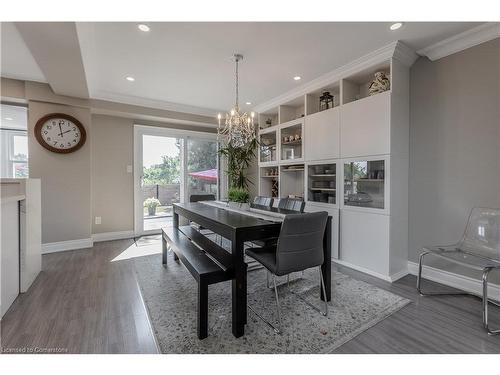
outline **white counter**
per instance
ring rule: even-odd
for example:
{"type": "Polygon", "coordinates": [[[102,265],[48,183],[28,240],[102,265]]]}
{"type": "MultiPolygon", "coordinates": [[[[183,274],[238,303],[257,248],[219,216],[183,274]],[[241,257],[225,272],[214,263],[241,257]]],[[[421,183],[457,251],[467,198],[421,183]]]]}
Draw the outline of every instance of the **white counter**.
{"type": "MultiPolygon", "coordinates": [[[[20,243],[20,293],[26,292],[41,270],[41,202],[40,179],[0,179],[0,188],[1,192],[0,197],[2,204],[2,211],[5,206],[11,203],[19,202],[20,212],[19,228],[20,236],[18,243],[20,243]]],[[[4,215],[2,212],[2,219],[4,219],[4,215]]]]}

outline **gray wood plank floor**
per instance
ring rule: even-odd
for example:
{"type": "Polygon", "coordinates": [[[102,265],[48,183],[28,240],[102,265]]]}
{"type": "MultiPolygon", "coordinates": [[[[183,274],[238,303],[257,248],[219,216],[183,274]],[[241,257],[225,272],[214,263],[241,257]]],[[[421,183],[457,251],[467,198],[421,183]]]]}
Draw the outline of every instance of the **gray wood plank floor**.
{"type": "MultiPolygon", "coordinates": [[[[111,261],[134,243],[131,239],[98,243],[93,248],[43,255],[43,271],[28,292],[19,296],[1,322],[1,347],[6,348],[61,348],[71,353],[157,353],[156,343],[131,263],[127,261],[111,261]]],[[[500,336],[490,337],[481,329],[481,305],[479,299],[471,297],[420,297],[415,289],[415,276],[407,276],[392,284],[344,267],[334,266],[334,270],[338,269],[354,278],[362,280],[410,299],[412,303],[337,349],[335,353],[500,353],[500,336]]],[[[492,309],[492,323],[500,324],[500,309],[492,309]]]]}

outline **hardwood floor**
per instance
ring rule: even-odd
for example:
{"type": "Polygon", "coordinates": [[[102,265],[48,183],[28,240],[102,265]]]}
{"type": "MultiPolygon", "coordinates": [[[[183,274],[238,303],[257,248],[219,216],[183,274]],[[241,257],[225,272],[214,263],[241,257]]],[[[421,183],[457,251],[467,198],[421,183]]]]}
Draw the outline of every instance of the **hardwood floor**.
{"type": "MultiPolygon", "coordinates": [[[[62,352],[77,353],[157,353],[157,347],[132,266],[129,261],[114,259],[131,246],[135,246],[132,239],[97,243],[90,249],[43,255],[43,270],[29,291],[18,298],[1,322],[1,344],[3,348],[60,348],[62,352]]],[[[415,276],[407,276],[392,284],[344,267],[333,266],[350,276],[370,283],[412,300],[412,303],[337,349],[335,353],[500,353],[500,336],[489,336],[481,329],[481,304],[479,299],[470,297],[421,297],[415,291],[415,276]]],[[[492,323],[500,326],[500,309],[491,308],[492,323]]]]}

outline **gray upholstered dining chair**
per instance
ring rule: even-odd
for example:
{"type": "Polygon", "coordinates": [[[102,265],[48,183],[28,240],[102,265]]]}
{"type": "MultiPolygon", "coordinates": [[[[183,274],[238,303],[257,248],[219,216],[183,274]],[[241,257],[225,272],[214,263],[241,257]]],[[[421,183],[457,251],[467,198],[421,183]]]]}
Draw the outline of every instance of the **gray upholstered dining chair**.
{"type": "Polygon", "coordinates": [[[305,201],[301,199],[293,198],[280,198],[278,204],[278,208],[281,209],[285,209],[291,211],[296,211],[301,213],[304,211],[305,205],[305,201]]]}
{"type": "MultiPolygon", "coordinates": [[[[286,215],[283,221],[278,240],[276,244],[258,248],[250,248],[246,250],[246,254],[260,263],[266,268],[266,271],[272,274],[277,307],[278,327],[276,327],[271,323],[265,319],[250,306],[249,307],[253,312],[278,333],[281,333],[281,315],[277,285],[276,284],[276,276],[287,276],[291,273],[303,271],[307,269],[316,267],[319,273],[320,285],[324,295],[326,295],[324,282],[321,271],[321,266],[324,261],[323,242],[328,216],[328,212],[317,212],[313,213],[295,214],[286,215]]],[[[328,306],[325,299],[325,311],[321,313],[326,316],[328,312],[328,306]]]]}
{"type": "Polygon", "coordinates": [[[424,247],[419,259],[419,264],[417,280],[417,290],[422,296],[437,295],[470,295],[472,294],[464,291],[455,292],[423,291],[422,286],[422,271],[424,259],[429,256],[434,256],[471,269],[482,272],[482,281],[483,287],[482,296],[483,326],[489,335],[495,335],[500,334],[500,329],[492,330],[489,325],[488,314],[488,305],[492,304],[500,307],[499,303],[491,300],[488,296],[488,278],[491,271],[496,270],[500,270],[500,209],[492,208],[480,208],[476,207],[471,210],[465,230],[461,240],[457,243],[452,245],[438,246],[428,246],[424,247]]]}
{"type": "Polygon", "coordinates": [[[263,207],[269,208],[272,207],[274,200],[274,199],[270,197],[260,196],[256,196],[253,201],[252,206],[263,207]]]}

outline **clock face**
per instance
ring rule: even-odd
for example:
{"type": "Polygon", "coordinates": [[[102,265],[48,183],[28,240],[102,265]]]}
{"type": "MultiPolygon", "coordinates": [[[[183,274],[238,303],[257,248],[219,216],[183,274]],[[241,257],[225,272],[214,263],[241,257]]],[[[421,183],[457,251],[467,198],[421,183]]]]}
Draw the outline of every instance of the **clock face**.
{"type": "Polygon", "coordinates": [[[78,120],[66,115],[60,114],[52,114],[54,115],[49,115],[39,120],[35,128],[35,134],[37,139],[41,145],[51,151],[59,153],[68,153],[76,150],[82,146],[85,141],[85,130],[78,120]]]}

